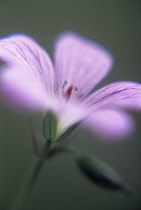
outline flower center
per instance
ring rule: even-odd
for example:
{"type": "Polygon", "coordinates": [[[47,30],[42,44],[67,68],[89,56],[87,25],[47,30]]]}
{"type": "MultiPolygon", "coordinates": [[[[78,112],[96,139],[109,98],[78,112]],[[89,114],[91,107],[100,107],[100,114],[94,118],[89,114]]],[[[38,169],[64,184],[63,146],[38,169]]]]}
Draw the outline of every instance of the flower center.
{"type": "Polygon", "coordinates": [[[67,87],[67,83],[68,83],[65,79],[65,83],[64,81],[62,88],[64,93],[64,97],[66,101],[68,101],[72,95],[73,91],[73,90],[78,91],[77,87],[73,86],[75,85],[69,85],[71,86],[67,87]],[[66,89],[66,90],[65,91],[65,89],[66,89]]]}

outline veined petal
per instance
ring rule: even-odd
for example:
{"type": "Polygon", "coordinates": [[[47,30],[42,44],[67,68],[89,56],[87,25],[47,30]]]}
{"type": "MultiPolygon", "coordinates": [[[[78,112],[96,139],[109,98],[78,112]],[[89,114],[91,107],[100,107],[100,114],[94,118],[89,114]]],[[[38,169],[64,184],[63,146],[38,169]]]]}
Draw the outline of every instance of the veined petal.
{"type": "Polygon", "coordinates": [[[18,107],[27,108],[33,108],[43,106],[45,102],[51,94],[53,90],[54,82],[54,72],[52,64],[50,59],[46,52],[31,38],[25,35],[13,35],[6,38],[0,40],[0,59],[5,62],[5,66],[2,68],[0,80],[0,90],[5,99],[10,101],[14,105],[18,105],[18,107]]]}
{"type": "Polygon", "coordinates": [[[130,136],[133,133],[134,129],[134,122],[132,118],[125,112],[120,111],[122,110],[106,109],[102,109],[97,111],[91,115],[84,121],[84,125],[94,132],[103,139],[108,140],[119,140],[126,137],[130,136]]]}
{"type": "Polygon", "coordinates": [[[82,98],[88,94],[108,73],[111,68],[113,61],[113,60],[110,54],[104,49],[96,43],[94,42],[89,41],[75,34],[67,33],[69,34],[64,34],[58,38],[55,47],[55,60],[56,80],[60,87],[63,87],[64,84],[67,83],[68,87],[72,85],[76,88],[76,97],[81,98],[82,98]]]}
{"type": "Polygon", "coordinates": [[[93,93],[84,100],[83,102],[85,106],[86,107],[92,111],[94,111],[102,107],[107,106],[116,106],[127,109],[132,110],[140,110],[141,112],[141,85],[137,83],[133,82],[118,82],[111,84],[104,87],[93,93]]]}

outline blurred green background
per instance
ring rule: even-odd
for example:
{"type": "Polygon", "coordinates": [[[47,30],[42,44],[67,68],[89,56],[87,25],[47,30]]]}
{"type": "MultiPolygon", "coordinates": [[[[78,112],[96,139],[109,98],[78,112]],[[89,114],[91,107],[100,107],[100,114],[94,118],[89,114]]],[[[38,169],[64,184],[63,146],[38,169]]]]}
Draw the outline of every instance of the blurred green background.
{"type": "MultiPolygon", "coordinates": [[[[99,86],[120,80],[129,80],[141,82],[141,23],[141,1],[137,0],[113,0],[104,1],[98,0],[73,0],[69,1],[65,0],[10,0],[0,0],[0,37],[13,33],[18,32],[26,33],[32,36],[42,45],[46,48],[51,55],[53,54],[53,41],[58,33],[67,30],[72,30],[97,41],[108,48],[113,54],[115,58],[115,64],[111,73],[99,86]]],[[[43,170],[28,204],[26,209],[33,210],[104,210],[137,210],[141,209],[141,134],[141,114],[136,113],[132,113],[137,123],[137,129],[135,134],[128,139],[118,143],[106,142],[100,140],[92,134],[85,130],[80,128],[75,131],[68,140],[68,143],[84,151],[98,154],[103,159],[113,166],[122,175],[126,181],[134,190],[133,196],[129,197],[122,194],[108,191],[94,185],[79,173],[70,157],[61,155],[47,163],[43,170]]],[[[11,201],[18,190],[23,180],[25,175],[30,167],[30,163],[34,156],[32,148],[31,135],[28,116],[17,114],[7,109],[4,105],[0,104],[0,209],[4,210],[10,201],[11,201]]]]}

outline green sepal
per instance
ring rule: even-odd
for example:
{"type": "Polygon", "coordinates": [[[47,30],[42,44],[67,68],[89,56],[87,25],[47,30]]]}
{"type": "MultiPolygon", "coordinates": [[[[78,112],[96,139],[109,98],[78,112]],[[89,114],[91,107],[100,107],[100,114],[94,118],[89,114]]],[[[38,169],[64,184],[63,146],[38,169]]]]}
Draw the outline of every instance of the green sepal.
{"type": "Polygon", "coordinates": [[[127,193],[130,193],[131,191],[124,182],[121,176],[114,170],[109,166],[100,160],[96,158],[88,156],[82,156],[77,159],[77,163],[79,168],[84,175],[92,181],[97,184],[101,186],[110,190],[117,191],[123,191],[127,193]]]}
{"type": "Polygon", "coordinates": [[[47,140],[51,140],[51,141],[56,138],[57,131],[58,121],[57,116],[52,111],[48,111],[45,115],[43,121],[42,131],[43,135],[47,140]]]}
{"type": "Polygon", "coordinates": [[[75,128],[77,128],[77,127],[80,123],[81,122],[77,123],[76,123],[71,126],[65,130],[64,130],[52,141],[60,141],[66,138],[72,133],[75,128]]]}

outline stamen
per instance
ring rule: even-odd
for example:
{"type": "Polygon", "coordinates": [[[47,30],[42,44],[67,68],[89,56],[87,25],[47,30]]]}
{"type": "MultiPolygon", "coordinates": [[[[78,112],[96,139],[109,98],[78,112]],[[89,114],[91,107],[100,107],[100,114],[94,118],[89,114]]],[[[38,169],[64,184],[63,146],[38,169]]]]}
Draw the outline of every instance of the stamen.
{"type": "Polygon", "coordinates": [[[67,81],[65,80],[62,87],[64,90],[67,85],[67,81]]]}
{"type": "Polygon", "coordinates": [[[84,96],[83,92],[82,94],[78,95],[78,99],[80,99],[84,97],[84,96]]]}
{"type": "Polygon", "coordinates": [[[74,91],[78,91],[78,88],[77,87],[73,88],[76,90],[74,91]]]}
{"type": "Polygon", "coordinates": [[[70,99],[72,92],[72,91],[74,87],[72,84],[68,89],[65,94],[65,97],[67,101],[70,99]]]}

